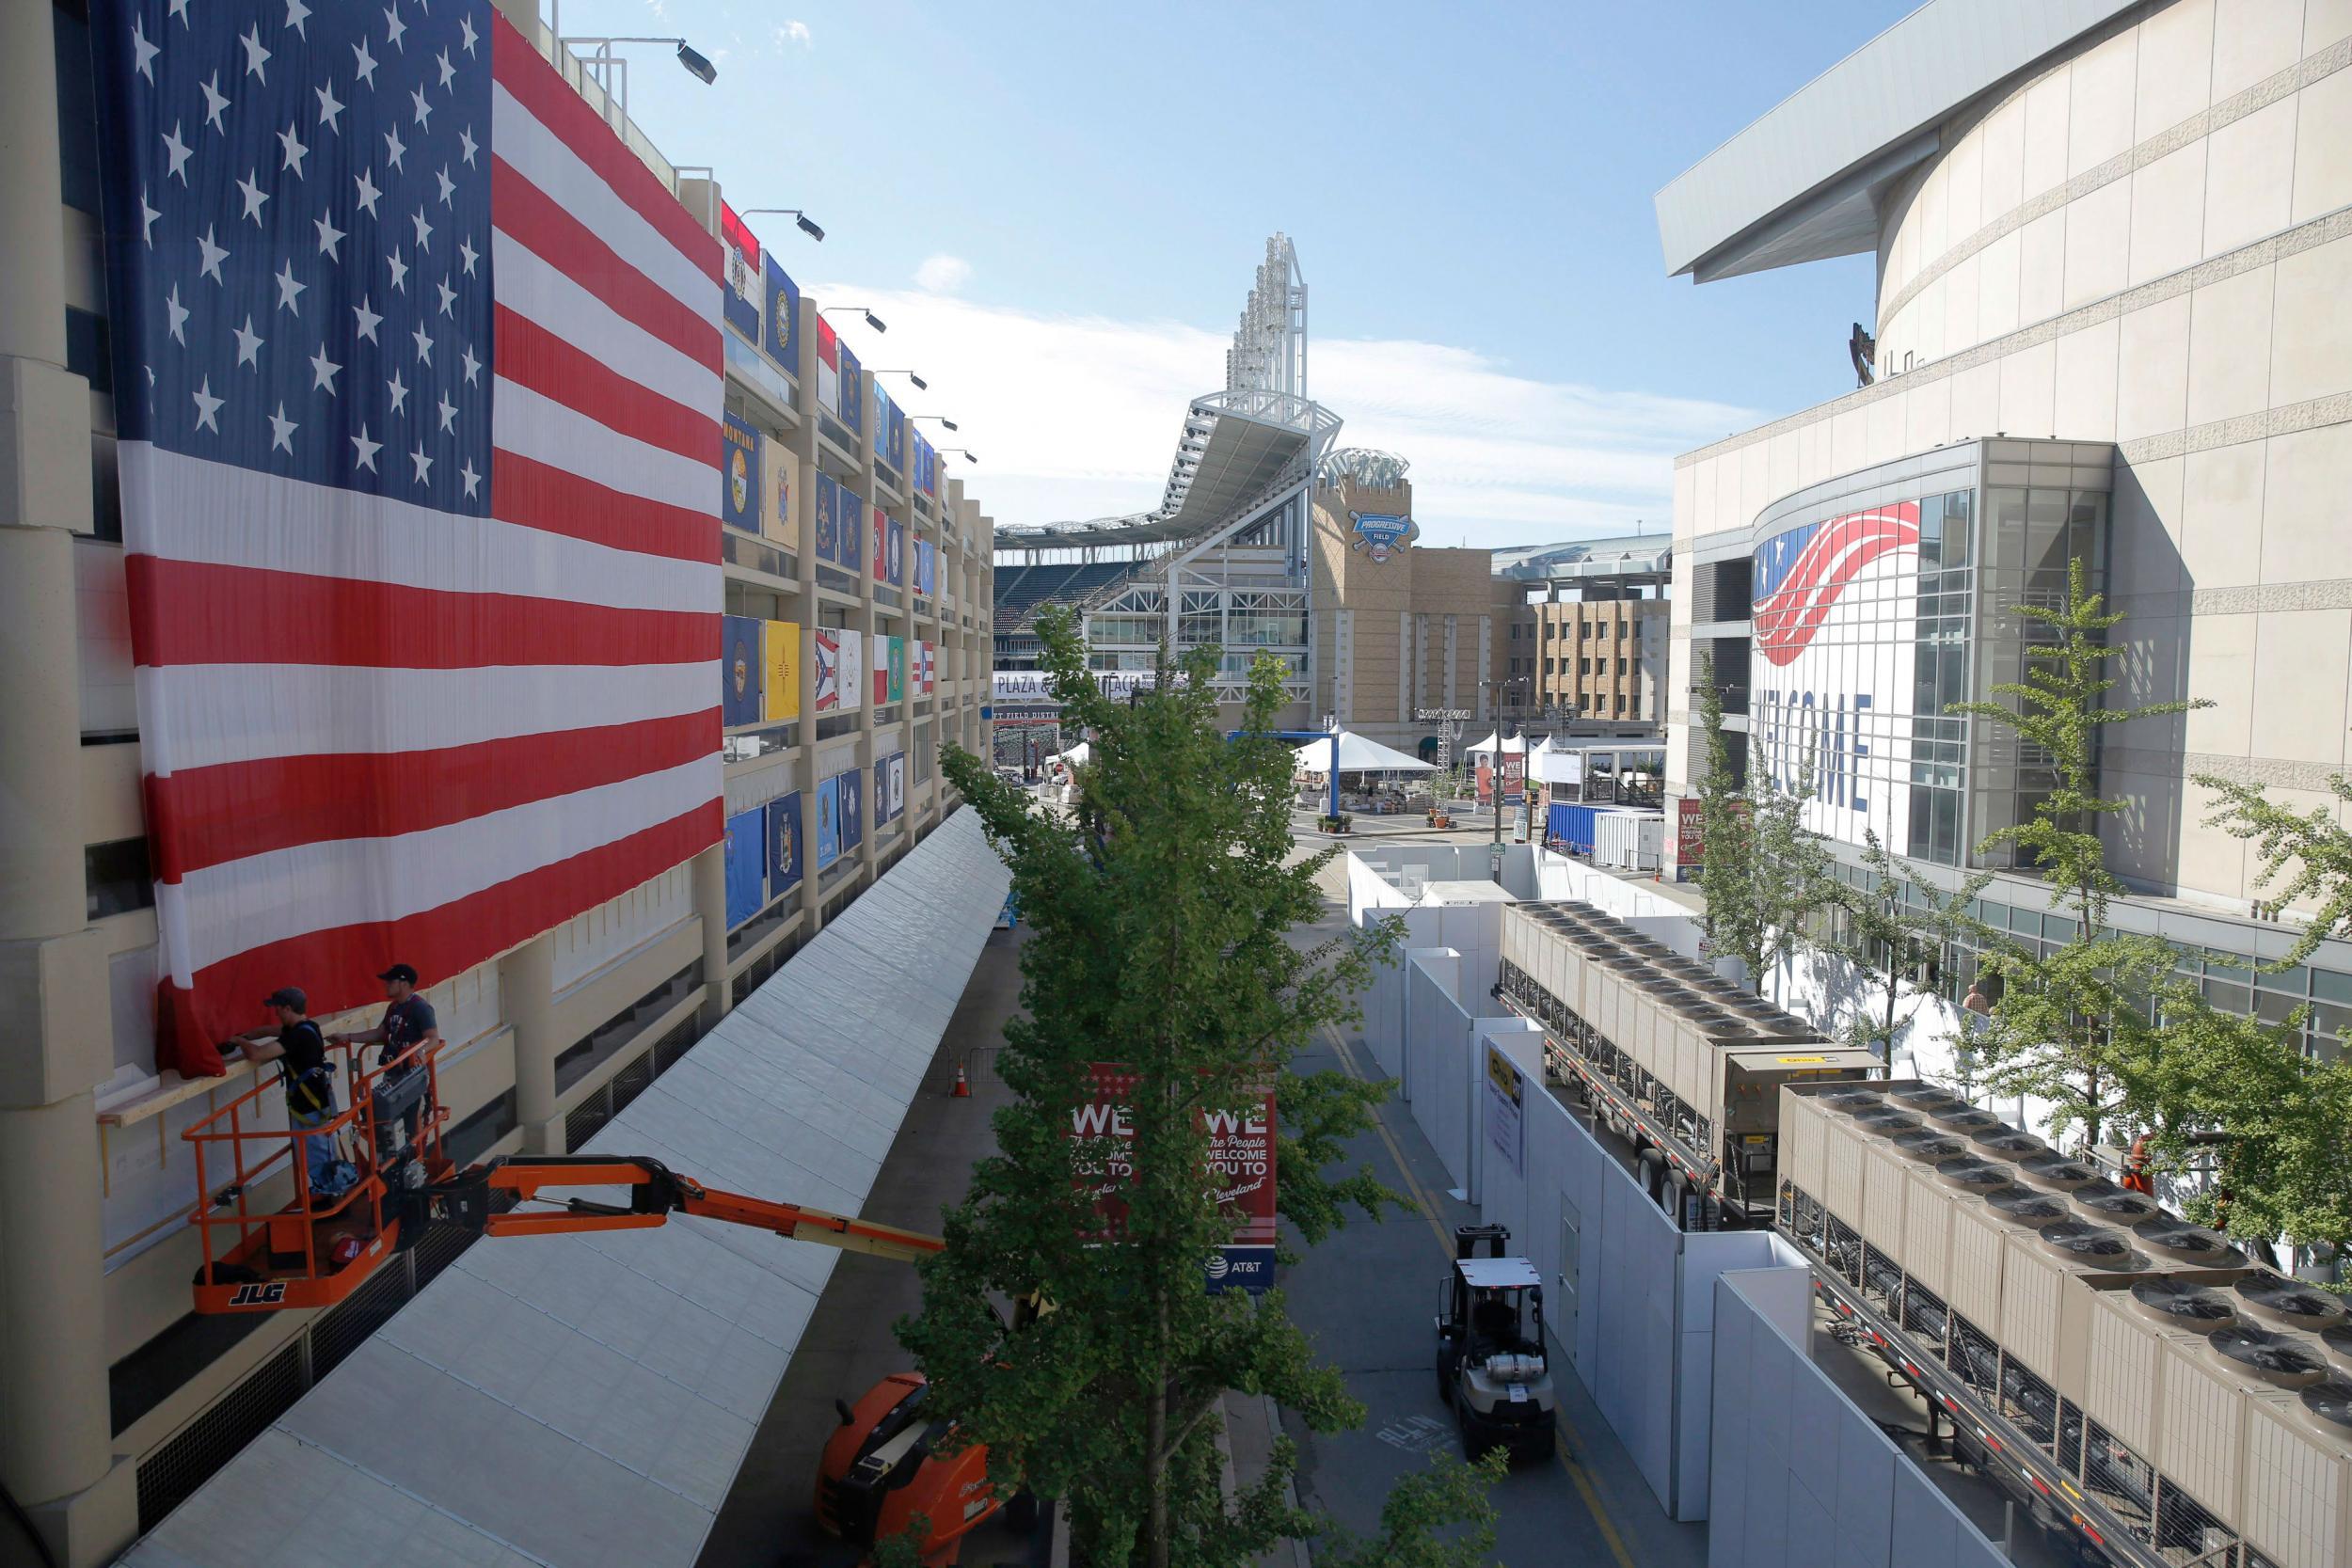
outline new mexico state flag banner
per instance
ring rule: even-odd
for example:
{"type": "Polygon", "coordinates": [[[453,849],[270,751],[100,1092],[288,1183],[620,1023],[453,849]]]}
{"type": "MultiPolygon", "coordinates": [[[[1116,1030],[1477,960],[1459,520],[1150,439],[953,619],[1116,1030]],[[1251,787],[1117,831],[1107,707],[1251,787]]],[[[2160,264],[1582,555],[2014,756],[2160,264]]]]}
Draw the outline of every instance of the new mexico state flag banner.
{"type": "Polygon", "coordinates": [[[799,716],[798,692],[802,627],[796,623],[770,621],[763,627],[765,674],[762,718],[767,721],[793,720],[799,716]]]}

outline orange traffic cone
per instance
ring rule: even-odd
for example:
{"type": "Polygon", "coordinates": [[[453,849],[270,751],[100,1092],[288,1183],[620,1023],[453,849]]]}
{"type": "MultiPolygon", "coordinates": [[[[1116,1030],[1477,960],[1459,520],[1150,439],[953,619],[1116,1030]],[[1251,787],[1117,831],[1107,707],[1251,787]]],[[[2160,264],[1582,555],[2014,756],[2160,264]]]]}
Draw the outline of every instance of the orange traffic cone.
{"type": "Polygon", "coordinates": [[[959,1063],[955,1084],[951,1092],[951,1098],[970,1098],[971,1094],[964,1067],[959,1063]]]}

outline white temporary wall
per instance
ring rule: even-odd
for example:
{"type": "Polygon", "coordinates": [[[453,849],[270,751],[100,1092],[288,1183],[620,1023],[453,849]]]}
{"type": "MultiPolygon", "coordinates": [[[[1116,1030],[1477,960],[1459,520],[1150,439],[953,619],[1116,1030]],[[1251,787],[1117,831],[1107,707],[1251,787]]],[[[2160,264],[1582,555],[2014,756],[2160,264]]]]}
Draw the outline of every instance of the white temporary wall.
{"type": "Polygon", "coordinates": [[[1840,1568],[2004,1568],[2002,1554],[1810,1359],[1809,1275],[1800,1267],[1725,1273],[1714,1284],[1711,1470],[1713,1490],[1708,1568],[1814,1568],[1833,1561],[1840,1568]]]}

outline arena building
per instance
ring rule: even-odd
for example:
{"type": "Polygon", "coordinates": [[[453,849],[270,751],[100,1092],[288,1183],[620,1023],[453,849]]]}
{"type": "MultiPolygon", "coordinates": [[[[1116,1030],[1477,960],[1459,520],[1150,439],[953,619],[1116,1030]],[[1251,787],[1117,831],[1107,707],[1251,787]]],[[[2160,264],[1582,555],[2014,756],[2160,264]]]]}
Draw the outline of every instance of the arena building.
{"type": "MultiPolygon", "coordinates": [[[[1974,846],[2029,809],[2051,783],[2037,758],[1947,707],[2019,678],[2026,632],[2016,606],[2062,599],[2069,559],[2082,559],[2123,622],[2118,701],[2207,700],[2210,708],[2108,731],[2101,755],[2104,791],[2129,803],[2103,825],[2110,864],[2135,890],[2117,920],[2207,952],[2201,974],[2216,1001],[2276,1020],[2309,1005],[2312,1048],[2330,1052],[2352,1015],[2352,947],[2329,942],[2309,965],[2273,976],[2246,962],[2284,950],[2246,844],[2210,827],[2199,773],[2255,782],[2294,808],[2332,806],[2327,782],[2346,765],[2352,605],[2341,509],[2352,465],[2352,10],[2318,0],[1931,0],[1730,139],[1658,194],[1667,271],[1703,282],[1840,255],[1877,257],[1877,303],[1850,342],[1860,388],[1682,456],[1675,467],[1668,793],[1693,811],[1695,684],[1708,673],[1723,691],[1738,765],[1815,784],[1810,820],[1849,860],[1868,828],[1895,851],[1955,877],[1981,861],[1974,846]]],[[[1985,901],[1987,918],[2039,942],[2047,893],[2005,865],[1985,901]]]]}

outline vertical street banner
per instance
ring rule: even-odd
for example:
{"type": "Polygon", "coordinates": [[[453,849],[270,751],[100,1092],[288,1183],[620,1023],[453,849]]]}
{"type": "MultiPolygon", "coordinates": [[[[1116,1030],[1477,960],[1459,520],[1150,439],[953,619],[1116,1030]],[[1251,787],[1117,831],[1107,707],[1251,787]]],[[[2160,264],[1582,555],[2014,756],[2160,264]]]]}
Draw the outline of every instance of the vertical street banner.
{"type": "Polygon", "coordinates": [[[760,471],[761,436],[731,413],[723,417],[721,499],[721,521],[743,531],[761,532],[761,505],[763,500],[760,471]]]}
{"type": "Polygon", "coordinates": [[[803,792],[796,791],[767,802],[768,879],[771,897],[779,896],[796,887],[803,878],[803,792]]]}
{"type": "Polygon", "coordinates": [[[1504,803],[1509,804],[1520,804],[1525,797],[1525,780],[1526,759],[1525,752],[1502,752],[1499,758],[1504,803]]]}
{"type": "Polygon", "coordinates": [[[799,373],[797,330],[800,293],[794,281],[785,273],[771,252],[765,258],[766,297],[761,345],[763,352],[787,374],[797,379],[799,373]]]}
{"type": "Polygon", "coordinates": [[[771,621],[763,623],[764,657],[764,678],[761,709],[762,720],[770,721],[786,721],[799,718],[799,660],[803,630],[797,623],[771,621]]]}
{"type": "Polygon", "coordinates": [[[844,494],[836,481],[818,470],[814,479],[814,551],[818,561],[837,564],[842,531],[840,514],[844,494]]]}
{"type": "Polygon", "coordinates": [[[890,645],[894,640],[886,634],[875,633],[870,636],[872,700],[878,707],[891,701],[889,674],[891,661],[890,645]]]}
{"type": "Polygon", "coordinates": [[[815,808],[815,866],[820,872],[836,863],[841,852],[839,831],[839,782],[837,778],[828,778],[818,784],[813,793],[815,808]]]}
{"type": "Polygon", "coordinates": [[[1488,1147],[1506,1160],[1513,1170],[1524,1175],[1524,1142],[1523,1122],[1525,1101],[1524,1076],[1505,1053],[1489,1042],[1485,1044],[1486,1065],[1485,1126],[1488,1147]]]}
{"type": "Polygon", "coordinates": [[[907,758],[903,752],[891,757],[888,769],[888,791],[891,816],[894,819],[904,815],[907,772],[907,758]]]}
{"type": "Polygon", "coordinates": [[[753,724],[761,721],[766,656],[764,650],[764,623],[752,617],[724,616],[722,717],[724,727],[753,724]]]}
{"type": "MultiPolygon", "coordinates": [[[[1274,1091],[1271,1087],[1252,1092],[1242,1105],[1199,1111],[1199,1123],[1209,1137],[1204,1175],[1234,1229],[1230,1240],[1203,1262],[1204,1285],[1212,1292],[1238,1289],[1260,1294],[1272,1285],[1278,1232],[1274,1091]]],[[[1124,1192],[1132,1185],[1133,1095],[1141,1076],[1127,1063],[1094,1063],[1088,1071],[1089,1098],[1072,1109],[1073,1180],[1080,1191],[1093,1196],[1098,1227],[1088,1239],[1115,1244],[1125,1238],[1127,1212],[1124,1192]]]]}
{"type": "Polygon", "coordinates": [[[851,768],[837,776],[838,791],[837,809],[841,848],[845,852],[862,843],[866,810],[863,769],[851,768]]]}
{"type": "Polygon", "coordinates": [[[764,808],[755,808],[727,818],[724,861],[726,923],[730,930],[738,927],[755,916],[766,903],[768,845],[764,808]]]}
{"type": "Polygon", "coordinates": [[[838,344],[839,376],[838,380],[839,414],[842,421],[853,435],[863,433],[865,406],[864,379],[856,355],[844,342],[838,344]]]}
{"type": "Polygon", "coordinates": [[[759,437],[756,458],[761,483],[761,497],[758,512],[758,532],[770,542],[788,547],[795,546],[792,476],[796,464],[791,452],[779,441],[763,434],[759,437]]]}
{"type": "Polygon", "coordinates": [[[851,628],[841,628],[834,634],[837,639],[839,672],[837,707],[843,711],[854,711],[864,707],[866,699],[866,648],[865,636],[851,628]]]}
{"type": "Polygon", "coordinates": [[[889,639],[888,650],[887,689],[888,700],[895,703],[903,700],[906,695],[907,674],[907,640],[895,636],[889,639]]]}
{"type": "Polygon", "coordinates": [[[841,706],[841,673],[839,635],[832,630],[818,628],[811,631],[811,646],[813,705],[818,712],[835,711],[841,706]]]}
{"type": "Polygon", "coordinates": [[[721,238],[723,253],[723,312],[726,323],[753,345],[761,342],[765,276],[761,245],[736,211],[722,201],[721,238]]]}
{"type": "Polygon", "coordinates": [[[199,1077],[223,1070],[215,1041],[251,1024],[255,997],[297,982],[323,1015],[375,999],[384,955],[397,953],[435,978],[456,974],[664,871],[724,837],[718,701],[724,250],[528,40],[485,0],[397,6],[392,47],[384,8],[230,0],[105,0],[90,16],[127,595],[159,943],[159,1064],[199,1077]]]}

